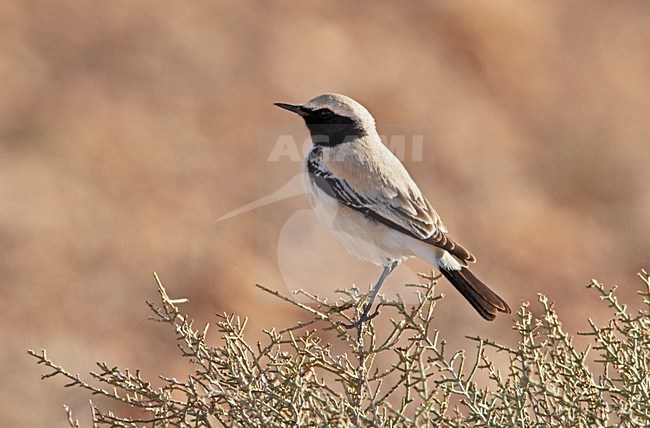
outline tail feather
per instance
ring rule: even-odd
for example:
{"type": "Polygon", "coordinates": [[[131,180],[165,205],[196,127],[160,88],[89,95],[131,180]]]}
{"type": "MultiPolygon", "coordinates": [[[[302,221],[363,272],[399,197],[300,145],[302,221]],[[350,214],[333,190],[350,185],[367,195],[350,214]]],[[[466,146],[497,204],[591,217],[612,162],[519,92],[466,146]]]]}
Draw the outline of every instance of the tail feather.
{"type": "Polygon", "coordinates": [[[511,310],[504,300],[498,296],[465,267],[458,270],[446,269],[441,266],[440,272],[465,298],[477,311],[486,320],[491,321],[495,319],[498,312],[510,314],[511,310]]]}

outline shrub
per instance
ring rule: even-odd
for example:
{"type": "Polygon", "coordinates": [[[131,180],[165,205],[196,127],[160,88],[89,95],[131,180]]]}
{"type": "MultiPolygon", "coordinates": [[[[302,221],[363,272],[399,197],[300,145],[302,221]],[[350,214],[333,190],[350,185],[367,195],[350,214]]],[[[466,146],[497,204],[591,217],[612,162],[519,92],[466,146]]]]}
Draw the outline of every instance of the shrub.
{"type": "MultiPolygon", "coordinates": [[[[174,330],[181,355],[190,362],[194,373],[182,380],[159,376],[163,386],[155,388],[136,371],[123,370],[101,362],[87,381],[55,364],[44,351],[29,353],[50,370],[42,378],[65,377],[69,382],[66,387],[80,387],[95,395],[101,395],[142,410],[140,419],[131,419],[91,405],[94,424],[116,427],[257,426],[388,426],[496,426],[544,427],[553,426],[650,426],[650,297],[647,291],[640,293],[645,308],[634,315],[616,298],[615,287],[609,290],[595,280],[589,286],[610,310],[611,320],[602,327],[589,320],[590,330],[578,333],[588,337],[590,344],[586,349],[577,349],[547,297],[539,295],[543,315],[535,320],[526,302],[520,306],[514,326],[520,338],[515,348],[479,337],[470,338],[477,344],[470,357],[463,351],[449,350],[433,325],[434,308],[441,297],[435,293],[435,277],[423,276],[425,283],[415,285],[418,303],[408,306],[400,299],[382,302],[382,316],[392,318],[388,331],[378,332],[371,322],[360,332],[348,330],[342,325],[359,313],[364,298],[356,288],[342,293],[342,299],[331,303],[299,290],[312,303],[307,305],[259,285],[259,288],[308,312],[312,319],[286,328],[268,330],[262,343],[247,343],[244,334],[246,321],[234,315],[221,315],[216,322],[219,345],[207,345],[208,325],[200,330],[178,307],[184,300],[171,299],[156,275],[161,304],[148,303],[156,319],[174,330]],[[335,343],[325,343],[321,337],[324,331],[336,332],[335,343]],[[508,357],[501,370],[493,360],[498,352],[508,357]]],[[[648,273],[639,274],[649,289],[648,273]]],[[[70,426],[77,425],[68,409],[70,426]]]]}

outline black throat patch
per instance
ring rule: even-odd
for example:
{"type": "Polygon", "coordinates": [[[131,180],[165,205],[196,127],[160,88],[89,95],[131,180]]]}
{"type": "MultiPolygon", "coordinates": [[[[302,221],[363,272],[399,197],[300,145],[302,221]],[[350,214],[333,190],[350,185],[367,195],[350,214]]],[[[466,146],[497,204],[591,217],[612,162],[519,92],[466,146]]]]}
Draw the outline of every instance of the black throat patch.
{"type": "Polygon", "coordinates": [[[328,146],[333,146],[348,142],[367,134],[357,121],[349,117],[338,115],[327,109],[320,109],[318,110],[310,111],[308,115],[304,116],[305,122],[311,134],[314,145],[328,146]]]}

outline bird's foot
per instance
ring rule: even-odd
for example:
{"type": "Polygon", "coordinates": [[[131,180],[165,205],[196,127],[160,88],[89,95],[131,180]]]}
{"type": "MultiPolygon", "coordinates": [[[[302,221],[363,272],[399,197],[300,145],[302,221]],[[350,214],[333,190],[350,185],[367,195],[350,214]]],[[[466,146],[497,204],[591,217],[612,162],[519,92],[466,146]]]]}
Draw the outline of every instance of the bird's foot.
{"type": "Polygon", "coordinates": [[[347,329],[360,329],[364,323],[373,319],[380,314],[379,310],[381,302],[374,311],[373,313],[369,313],[369,308],[364,312],[358,320],[350,324],[342,323],[340,324],[347,329]]]}

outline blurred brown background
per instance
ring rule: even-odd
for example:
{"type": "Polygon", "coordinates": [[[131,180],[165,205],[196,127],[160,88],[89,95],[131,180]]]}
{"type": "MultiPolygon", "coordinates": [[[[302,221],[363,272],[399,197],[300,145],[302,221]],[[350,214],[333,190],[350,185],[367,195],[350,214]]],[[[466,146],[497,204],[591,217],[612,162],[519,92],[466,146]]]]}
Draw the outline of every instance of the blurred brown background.
{"type": "MultiPolygon", "coordinates": [[[[0,6],[0,268],[3,346],[0,355],[0,419],[4,426],[65,426],[63,403],[70,404],[81,421],[88,421],[87,394],[62,389],[62,381],[40,382],[42,370],[26,354],[27,348],[48,349],[50,357],[72,371],[87,373],[97,360],[142,370],[147,375],[183,375],[188,369],[177,356],[170,330],[148,321],[145,300],[157,298],[150,272],[157,270],[172,296],[191,299],[183,308],[203,324],[224,310],[251,317],[250,337],[257,338],[259,329],[282,325],[305,316],[254,289],[256,281],[277,289],[287,288],[280,265],[290,259],[291,276],[303,276],[333,289],[368,284],[380,271],[347,255],[317,222],[280,245],[283,223],[308,205],[304,197],[294,197],[218,223],[214,220],[283,184],[300,170],[300,163],[264,164],[264,139],[276,125],[289,127],[305,138],[297,118],[271,106],[276,101],[299,103],[325,92],[345,93],[367,106],[380,125],[427,126],[423,161],[407,165],[454,235],[479,257],[475,271],[514,307],[542,291],[552,299],[571,330],[584,328],[587,315],[597,319],[602,307],[582,290],[592,277],[618,285],[629,300],[641,286],[634,274],[649,263],[650,241],[650,2],[420,2],[359,4],[346,2],[62,2],[3,2],[0,6]]],[[[443,281],[439,288],[447,294],[436,315],[447,339],[466,347],[464,336],[478,334],[512,342],[509,317],[487,324],[443,281]]],[[[392,289],[428,267],[414,260],[391,276],[392,289]]]]}

